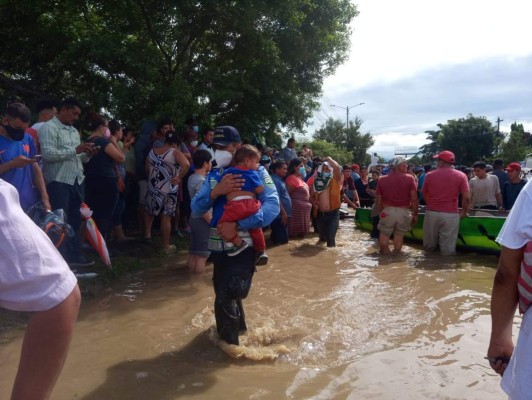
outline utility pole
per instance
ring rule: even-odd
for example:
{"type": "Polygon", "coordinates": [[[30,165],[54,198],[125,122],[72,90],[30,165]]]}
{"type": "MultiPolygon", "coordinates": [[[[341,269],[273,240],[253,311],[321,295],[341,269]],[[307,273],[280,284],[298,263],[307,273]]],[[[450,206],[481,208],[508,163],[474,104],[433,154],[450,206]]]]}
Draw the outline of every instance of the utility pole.
{"type": "Polygon", "coordinates": [[[504,121],[505,120],[500,119],[500,117],[497,117],[497,135],[501,134],[500,133],[500,123],[504,121]]]}
{"type": "Polygon", "coordinates": [[[342,108],[342,109],[346,110],[346,131],[349,127],[349,110],[355,107],[366,104],[362,102],[363,103],[361,103],[351,106],[344,107],[335,105],[333,104],[329,105],[332,107],[342,108]]]}

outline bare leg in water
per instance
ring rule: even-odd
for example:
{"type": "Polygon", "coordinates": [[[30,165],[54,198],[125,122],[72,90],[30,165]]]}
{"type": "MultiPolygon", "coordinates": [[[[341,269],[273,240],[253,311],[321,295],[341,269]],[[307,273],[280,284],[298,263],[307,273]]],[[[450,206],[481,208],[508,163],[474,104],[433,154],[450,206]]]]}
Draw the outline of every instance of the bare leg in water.
{"type": "Polygon", "coordinates": [[[60,304],[49,310],[34,313],[30,318],[26,330],[23,342],[20,361],[12,393],[12,400],[40,400],[49,399],[65,362],[71,340],[75,322],[77,318],[81,297],[79,289],[77,285],[67,298],[60,304]]]}

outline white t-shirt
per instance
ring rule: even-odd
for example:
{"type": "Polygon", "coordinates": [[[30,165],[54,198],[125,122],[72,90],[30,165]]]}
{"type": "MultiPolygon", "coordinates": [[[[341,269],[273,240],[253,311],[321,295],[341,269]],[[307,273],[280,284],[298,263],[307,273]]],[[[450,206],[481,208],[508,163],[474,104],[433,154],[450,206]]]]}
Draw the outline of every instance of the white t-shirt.
{"type": "MultiPolygon", "coordinates": [[[[532,388],[532,380],[529,379],[532,375],[532,341],[532,306],[524,314],[519,334],[517,343],[510,361],[501,381],[501,387],[510,398],[514,400],[523,400],[531,398],[532,388]]],[[[532,240],[532,186],[530,180],[520,193],[496,240],[500,244],[512,249],[520,249],[532,240]]]]}
{"type": "Polygon", "coordinates": [[[68,297],[77,284],[77,279],[48,237],[23,211],[20,206],[18,191],[11,185],[0,178],[0,307],[18,311],[42,311],[50,309],[59,304],[68,297]]]}
{"type": "Polygon", "coordinates": [[[472,200],[472,204],[473,208],[478,208],[482,206],[497,206],[497,202],[496,195],[500,193],[500,189],[499,182],[498,178],[494,175],[487,174],[485,179],[480,179],[477,177],[472,178],[469,183],[472,200]]]}
{"type": "Polygon", "coordinates": [[[32,125],[32,128],[38,131],[39,131],[39,130],[45,122],[36,122],[36,123],[32,125]]]}

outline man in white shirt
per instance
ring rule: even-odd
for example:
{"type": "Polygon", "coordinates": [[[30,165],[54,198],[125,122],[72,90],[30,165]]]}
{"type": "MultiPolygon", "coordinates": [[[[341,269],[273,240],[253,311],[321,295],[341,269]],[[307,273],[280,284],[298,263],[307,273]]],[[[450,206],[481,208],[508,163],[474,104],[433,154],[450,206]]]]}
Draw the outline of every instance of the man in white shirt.
{"type": "Polygon", "coordinates": [[[486,163],[482,161],[478,161],[473,164],[473,167],[475,177],[469,181],[470,188],[472,209],[497,210],[502,211],[503,207],[502,195],[501,195],[499,183],[497,176],[488,174],[486,170],[486,163]]]}
{"type": "Polygon", "coordinates": [[[492,328],[490,342],[487,353],[489,363],[493,370],[502,375],[501,387],[511,399],[530,399],[532,391],[532,328],[532,285],[532,187],[530,180],[520,193],[496,240],[502,247],[498,268],[494,280],[491,303],[492,328]],[[512,339],[512,327],[517,305],[523,317],[515,349],[512,339]]]}
{"type": "Polygon", "coordinates": [[[12,399],[48,399],[63,367],[68,351],[79,308],[81,297],[75,276],[45,233],[35,225],[20,207],[18,192],[12,185],[0,179],[0,306],[15,311],[32,312],[25,333],[19,365],[12,393],[12,399]]]}

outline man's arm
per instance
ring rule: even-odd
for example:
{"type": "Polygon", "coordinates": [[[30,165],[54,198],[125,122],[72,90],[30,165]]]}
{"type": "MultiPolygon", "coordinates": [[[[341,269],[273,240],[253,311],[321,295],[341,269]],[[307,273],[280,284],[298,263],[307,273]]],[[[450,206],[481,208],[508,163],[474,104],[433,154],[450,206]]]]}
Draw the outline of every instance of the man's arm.
{"type": "Polygon", "coordinates": [[[0,176],[1,176],[12,169],[21,167],[25,167],[25,166],[33,163],[36,164],[36,160],[20,155],[15,158],[14,158],[7,162],[0,164],[0,176]]]}
{"type": "MultiPolygon", "coordinates": [[[[513,352],[514,347],[512,339],[512,325],[515,312],[518,302],[518,293],[517,284],[519,276],[520,268],[524,252],[524,248],[518,249],[511,249],[503,246],[501,252],[498,269],[495,275],[491,300],[491,311],[492,325],[490,341],[487,354],[489,358],[503,357],[509,359],[513,352]]],[[[494,363],[490,362],[491,367],[502,376],[508,362],[498,361],[494,363]]]]}
{"type": "MultiPolygon", "coordinates": [[[[91,145],[80,143],[79,138],[75,149],[59,149],[58,142],[58,138],[59,132],[48,124],[43,125],[39,134],[40,144],[44,162],[59,162],[77,157],[77,155],[83,153],[89,149],[90,149],[91,145]]],[[[86,158],[86,154],[82,159],[83,162],[86,158]]]]}
{"type": "Polygon", "coordinates": [[[36,161],[32,166],[33,174],[33,183],[39,192],[43,203],[46,209],[51,210],[51,205],[49,201],[49,197],[47,192],[44,178],[40,167],[36,161]]]}
{"type": "Polygon", "coordinates": [[[218,182],[211,190],[211,179],[215,179],[213,174],[217,172],[213,171],[207,175],[205,180],[197,194],[193,198],[191,202],[191,210],[196,215],[201,215],[207,212],[212,206],[214,202],[218,197],[234,191],[239,190],[244,183],[245,180],[241,178],[241,175],[237,174],[227,174],[223,176],[220,182],[218,182]]]}
{"type": "Polygon", "coordinates": [[[471,205],[471,197],[470,192],[466,191],[461,193],[462,195],[462,209],[460,213],[460,218],[463,218],[467,216],[469,209],[471,205]]]}
{"type": "Polygon", "coordinates": [[[324,161],[326,161],[332,166],[333,172],[333,177],[339,182],[340,182],[342,177],[341,170],[339,165],[335,160],[330,157],[326,157],[324,161]]]}
{"type": "Polygon", "coordinates": [[[410,199],[412,214],[412,223],[414,226],[417,222],[419,209],[419,202],[417,194],[417,190],[411,190],[410,193],[410,199]]]}
{"type": "Polygon", "coordinates": [[[381,212],[383,209],[382,195],[381,194],[377,194],[375,201],[376,205],[376,210],[379,212],[381,212]]]}
{"type": "Polygon", "coordinates": [[[496,197],[497,205],[499,210],[502,211],[503,209],[503,202],[501,193],[497,193],[495,197],[496,197]]]}

